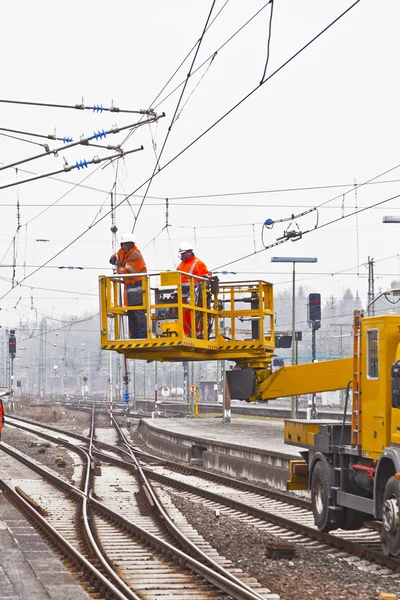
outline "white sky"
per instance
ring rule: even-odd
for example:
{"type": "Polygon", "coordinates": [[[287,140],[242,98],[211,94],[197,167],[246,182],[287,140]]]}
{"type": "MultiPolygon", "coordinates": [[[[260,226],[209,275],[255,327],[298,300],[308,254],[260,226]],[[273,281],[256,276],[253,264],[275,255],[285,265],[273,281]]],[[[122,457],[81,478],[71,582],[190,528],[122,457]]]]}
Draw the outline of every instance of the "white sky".
{"type": "MultiPolygon", "coordinates": [[[[137,245],[143,251],[149,270],[164,270],[176,267],[179,241],[196,239],[196,252],[211,269],[262,248],[261,225],[266,218],[285,219],[337,197],[319,210],[319,226],[359,209],[399,194],[400,183],[379,183],[400,179],[400,168],[353,193],[352,183],[366,181],[399,164],[399,94],[398,73],[400,4],[395,0],[379,3],[363,0],[345,17],[182,156],[155,177],[135,228],[137,245]],[[176,197],[322,186],[345,185],[339,188],[172,200],[176,197]],[[165,224],[165,201],[170,198],[169,229],[158,235],[165,224]]],[[[199,37],[212,2],[185,0],[67,2],[15,0],[2,5],[2,33],[0,44],[2,59],[2,99],[68,104],[87,103],[131,109],[147,108],[199,37]]],[[[108,261],[111,250],[111,218],[107,217],[43,269],[10,292],[12,249],[8,249],[16,230],[16,201],[19,194],[21,218],[16,274],[18,281],[34,270],[29,265],[40,266],[67,245],[110,208],[109,192],[115,180],[115,168],[90,166],[83,171],[60,174],[61,181],[45,179],[1,191],[0,258],[1,325],[15,325],[21,317],[30,317],[31,306],[48,314],[80,313],[97,308],[97,275],[110,272],[108,261]],[[86,267],[83,271],[53,268],[72,265],[86,267]],[[75,185],[83,180],[94,190],[75,185]],[[36,216],[54,201],[57,205],[36,216]]],[[[310,291],[321,291],[323,300],[350,287],[366,300],[368,255],[376,259],[376,289],[389,287],[399,273],[398,226],[382,224],[382,215],[400,215],[398,199],[312,232],[296,243],[290,242],[230,265],[239,278],[261,278],[274,282],[279,290],[291,283],[291,265],[271,264],[271,256],[318,256],[318,265],[298,265],[297,280],[310,291]]],[[[189,82],[182,105],[205,73],[171,132],[162,160],[162,166],[258,84],[265,64],[269,6],[218,54],[206,73],[208,62],[189,82]]],[[[274,0],[269,75],[351,4],[350,0],[274,0]]],[[[32,107],[0,103],[0,127],[44,134],[78,137],[116,125],[123,126],[136,122],[136,115],[32,107]]],[[[155,160],[149,126],[141,127],[124,146],[125,151],[143,145],[145,150],[127,157],[119,166],[118,199],[131,192],[150,176],[155,160]]],[[[205,36],[195,66],[200,64],[266,2],[230,0],[205,36]]],[[[64,156],[70,163],[114,152],[82,146],[19,166],[18,179],[62,169],[64,156]]],[[[0,136],[0,162],[5,165],[41,153],[42,147],[0,136]]],[[[161,147],[180,93],[180,89],[156,108],[167,115],[151,128],[157,147],[161,147]]],[[[133,211],[126,203],[116,213],[119,234],[132,229],[133,211]]],[[[287,223],[264,232],[264,242],[269,245],[282,235],[287,223]]],[[[162,96],[186,78],[193,53],[162,96]]],[[[316,212],[296,220],[300,230],[314,229],[316,212]]],[[[16,180],[16,169],[0,171],[0,186],[16,180]]],[[[120,144],[126,134],[106,137],[107,144],[120,144]]],[[[132,209],[137,210],[141,197],[130,198],[132,209]]],[[[214,16],[226,1],[217,0],[214,16]]],[[[52,149],[63,143],[47,141],[52,149]]]]}

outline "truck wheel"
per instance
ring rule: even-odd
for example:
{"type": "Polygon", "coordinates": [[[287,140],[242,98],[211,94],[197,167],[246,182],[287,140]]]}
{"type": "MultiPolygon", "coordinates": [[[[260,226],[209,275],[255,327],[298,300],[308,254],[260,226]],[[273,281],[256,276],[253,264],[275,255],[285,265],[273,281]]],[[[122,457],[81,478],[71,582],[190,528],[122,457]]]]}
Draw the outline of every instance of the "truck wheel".
{"type": "Polygon", "coordinates": [[[313,470],[311,484],[311,497],[314,520],[316,525],[320,531],[326,532],[340,527],[341,512],[335,513],[329,510],[329,499],[331,495],[331,486],[330,481],[332,474],[327,470],[333,468],[329,465],[325,465],[322,461],[318,461],[313,470]]]}
{"type": "Polygon", "coordinates": [[[398,556],[400,553],[400,480],[393,476],[388,481],[385,488],[383,499],[382,522],[381,542],[385,555],[391,555],[398,556]]]}

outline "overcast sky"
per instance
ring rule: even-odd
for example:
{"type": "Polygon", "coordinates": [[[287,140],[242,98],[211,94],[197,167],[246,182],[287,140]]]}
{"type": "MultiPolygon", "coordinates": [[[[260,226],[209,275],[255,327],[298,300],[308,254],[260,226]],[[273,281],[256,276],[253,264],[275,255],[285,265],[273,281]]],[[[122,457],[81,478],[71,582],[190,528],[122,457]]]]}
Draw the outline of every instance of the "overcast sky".
{"type": "MultiPolygon", "coordinates": [[[[212,270],[263,248],[262,225],[266,218],[289,220],[264,231],[264,245],[273,244],[287,228],[310,232],[297,241],[287,243],[223,267],[238,274],[222,278],[262,278],[276,284],[278,290],[291,284],[291,265],[271,264],[271,256],[317,256],[317,265],[298,265],[297,280],[310,291],[320,291],[325,300],[351,286],[366,303],[368,255],[376,259],[376,289],[386,289],[399,274],[399,225],[382,224],[383,215],[400,215],[398,198],[347,218],[352,213],[400,194],[400,168],[379,176],[399,164],[399,94],[398,73],[400,4],[395,0],[379,3],[363,0],[210,132],[155,177],[136,223],[135,234],[150,271],[173,269],[178,262],[177,249],[181,240],[193,241],[197,253],[212,270]],[[316,207],[320,208],[290,224],[290,217],[316,207]],[[165,227],[165,198],[169,198],[169,228],[165,227]],[[354,186],[378,176],[374,183],[354,190],[354,186]]],[[[2,100],[66,104],[111,105],[132,110],[148,108],[201,35],[212,1],[185,0],[56,2],[19,0],[2,5],[2,100]]],[[[188,74],[193,52],[155,103],[156,113],[167,113],[156,125],[140,127],[123,145],[125,151],[144,146],[144,150],[127,156],[118,163],[101,168],[97,165],[1,190],[0,260],[1,325],[14,325],[22,318],[33,317],[32,307],[53,316],[97,310],[97,275],[111,272],[108,264],[112,243],[110,215],[86,231],[110,210],[110,192],[115,181],[118,202],[137,188],[151,175],[156,160],[153,145],[160,151],[183,87],[164,99],[188,74]],[[15,279],[20,281],[83,234],[59,256],[10,292],[13,260],[12,241],[17,229],[16,202],[21,204],[15,279]],[[81,270],[58,269],[66,266],[85,267],[81,270]]],[[[259,84],[265,64],[270,14],[269,5],[210,61],[216,50],[266,3],[260,0],[216,0],[212,17],[218,16],[203,39],[194,67],[206,63],[191,77],[160,162],[163,166],[259,84]]],[[[268,76],[352,4],[350,0],[274,0],[268,76]]],[[[71,136],[76,140],[100,130],[133,124],[139,119],[135,114],[83,111],[0,103],[0,127],[46,135],[71,136]]],[[[62,169],[65,164],[115,154],[110,150],[80,146],[0,172],[0,185],[62,169]]],[[[42,147],[0,135],[0,162],[5,166],[43,152],[42,147]]],[[[119,234],[132,229],[144,188],[115,211],[119,234]]],[[[58,149],[63,143],[20,135],[20,137],[58,149]]],[[[108,136],[100,144],[121,144],[127,132],[108,136]]]]}

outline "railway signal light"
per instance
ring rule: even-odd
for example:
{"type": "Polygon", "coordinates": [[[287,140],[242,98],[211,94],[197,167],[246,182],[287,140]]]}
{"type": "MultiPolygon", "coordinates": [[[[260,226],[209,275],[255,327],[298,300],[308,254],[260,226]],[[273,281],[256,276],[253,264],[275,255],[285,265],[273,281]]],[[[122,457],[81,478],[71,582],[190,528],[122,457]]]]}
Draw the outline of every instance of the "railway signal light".
{"type": "Polygon", "coordinates": [[[12,358],[14,358],[16,355],[16,341],[15,330],[10,330],[9,341],[9,353],[12,358]]]}
{"type": "Polygon", "coordinates": [[[313,329],[317,329],[320,328],[321,322],[321,296],[318,292],[309,294],[308,313],[308,320],[312,325],[313,329]]]}

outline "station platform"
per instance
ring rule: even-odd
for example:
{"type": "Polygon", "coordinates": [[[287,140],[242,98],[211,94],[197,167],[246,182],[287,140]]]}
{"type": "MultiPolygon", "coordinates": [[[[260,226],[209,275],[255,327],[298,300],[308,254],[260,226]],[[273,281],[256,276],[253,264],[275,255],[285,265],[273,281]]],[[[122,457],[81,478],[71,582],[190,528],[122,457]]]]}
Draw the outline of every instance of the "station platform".
{"type": "MultiPolygon", "coordinates": [[[[4,497],[0,491],[0,599],[15,600],[45,600],[87,600],[91,597],[85,592],[29,523],[4,497]]],[[[0,452],[0,463],[6,455],[0,452]]]]}
{"type": "Polygon", "coordinates": [[[300,447],[284,445],[283,422],[249,418],[232,418],[230,423],[223,423],[221,417],[215,418],[146,418],[140,420],[136,431],[142,441],[152,450],[193,465],[201,466],[218,471],[228,475],[244,478],[250,481],[262,481],[276,488],[285,490],[289,474],[289,466],[290,460],[300,459],[300,447]]]}

